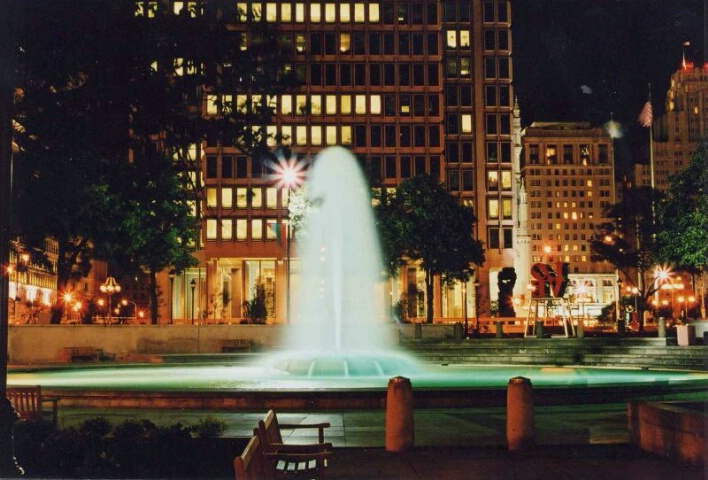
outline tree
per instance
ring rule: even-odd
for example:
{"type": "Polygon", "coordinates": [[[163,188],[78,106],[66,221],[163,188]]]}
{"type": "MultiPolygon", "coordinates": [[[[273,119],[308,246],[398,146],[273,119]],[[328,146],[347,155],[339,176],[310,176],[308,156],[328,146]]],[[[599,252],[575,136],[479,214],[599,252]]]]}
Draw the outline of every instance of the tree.
{"type": "Polygon", "coordinates": [[[427,305],[427,323],[433,323],[433,279],[439,275],[444,283],[455,281],[468,281],[474,273],[474,267],[484,263],[484,249],[482,243],[474,238],[473,227],[476,219],[471,209],[460,204],[435,178],[425,175],[419,175],[401,183],[392,195],[384,189],[378,190],[376,212],[378,225],[381,236],[383,254],[391,273],[395,273],[406,260],[420,262],[425,274],[427,305]]]}
{"type": "Polygon", "coordinates": [[[115,202],[122,202],[122,216],[112,237],[131,240],[114,245],[104,241],[100,250],[106,257],[120,261],[124,268],[142,269],[147,273],[149,281],[150,309],[151,323],[156,324],[158,320],[158,302],[157,274],[168,267],[178,273],[198,263],[193,255],[198,244],[197,231],[197,219],[192,212],[193,199],[184,176],[178,174],[173,165],[172,160],[159,152],[155,152],[149,161],[138,161],[125,165],[122,185],[113,195],[115,202]],[[110,250],[111,244],[115,250],[110,250]]]}
{"type": "Polygon", "coordinates": [[[639,304],[639,329],[643,331],[643,306],[659,286],[654,282],[645,282],[645,276],[656,263],[656,251],[655,240],[658,230],[655,208],[662,198],[659,192],[647,187],[624,189],[621,202],[610,206],[605,216],[614,220],[610,223],[604,223],[597,226],[596,234],[589,240],[592,261],[606,261],[615,267],[628,283],[635,285],[644,301],[639,304]]]}
{"type": "Polygon", "coordinates": [[[705,319],[706,313],[703,276],[708,268],[708,144],[702,143],[693,155],[691,162],[686,169],[672,177],[670,188],[658,211],[662,229],[657,236],[659,258],[664,261],[700,274],[701,315],[705,319]]]}
{"type": "MultiPolygon", "coordinates": [[[[25,243],[32,247],[42,247],[46,237],[53,237],[58,243],[57,272],[57,291],[64,291],[71,276],[80,276],[87,273],[97,232],[109,231],[111,220],[117,212],[115,206],[106,204],[104,194],[111,179],[104,168],[116,159],[114,137],[121,124],[111,102],[111,84],[103,81],[107,71],[100,49],[105,31],[114,31],[115,27],[107,2],[39,2],[32,5],[22,4],[21,15],[25,28],[18,33],[18,82],[16,90],[15,117],[18,127],[14,135],[19,148],[16,164],[17,225],[25,243]]],[[[63,306],[61,302],[51,318],[53,323],[59,323],[63,306]]]]}
{"type": "MultiPolygon", "coordinates": [[[[247,49],[240,33],[227,27],[238,13],[234,2],[190,2],[176,15],[171,8],[137,16],[134,1],[78,1],[36,2],[23,8],[26,27],[20,40],[21,50],[20,89],[17,120],[24,127],[18,135],[22,159],[18,181],[23,235],[41,244],[47,236],[55,238],[59,244],[57,290],[64,290],[71,275],[87,274],[85,266],[94,255],[118,265],[128,258],[150,272],[153,322],[158,308],[154,269],[162,264],[178,271],[192,263],[184,261],[193,251],[195,232],[186,231],[195,223],[178,217],[188,213],[186,198],[171,187],[181,182],[199,212],[200,175],[192,174],[201,168],[198,146],[205,141],[222,146],[236,146],[259,162],[271,154],[267,129],[274,112],[268,96],[293,86],[294,70],[285,68],[285,49],[279,48],[278,36],[264,21],[252,24],[247,49]],[[210,104],[208,116],[198,115],[203,99],[210,104]],[[161,221],[146,217],[145,212],[167,216],[161,221]],[[168,185],[167,191],[155,191],[151,185],[168,185]],[[237,92],[247,100],[238,101],[237,92]]],[[[60,307],[52,320],[58,322],[63,314],[60,307]]]]}

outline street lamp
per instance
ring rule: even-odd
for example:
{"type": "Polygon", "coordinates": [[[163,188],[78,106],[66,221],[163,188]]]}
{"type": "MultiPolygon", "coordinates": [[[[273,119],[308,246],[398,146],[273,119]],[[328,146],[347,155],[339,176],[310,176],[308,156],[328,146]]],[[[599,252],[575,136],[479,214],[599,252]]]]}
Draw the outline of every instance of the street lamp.
{"type": "Polygon", "coordinates": [[[287,191],[288,207],[288,216],[286,246],[286,323],[290,323],[291,317],[291,240],[293,234],[291,196],[293,189],[304,183],[306,172],[306,162],[299,162],[296,156],[288,159],[278,158],[277,163],[268,164],[273,171],[272,178],[276,180],[276,188],[287,191]]]}
{"type": "Polygon", "coordinates": [[[464,331],[464,338],[469,340],[468,327],[467,302],[467,282],[466,280],[462,282],[463,309],[464,331]]]}
{"type": "Polygon", "coordinates": [[[476,278],[473,284],[475,291],[475,312],[476,320],[474,334],[476,338],[479,334],[479,292],[480,282],[476,278]]]}
{"type": "Polygon", "coordinates": [[[194,304],[195,291],[197,283],[195,279],[192,279],[190,283],[191,291],[191,322],[193,326],[194,324],[194,304]]]}
{"type": "Polygon", "coordinates": [[[107,312],[108,314],[107,321],[109,325],[111,322],[112,296],[117,293],[120,293],[121,287],[117,282],[113,276],[109,276],[106,280],[100,287],[100,291],[106,294],[108,299],[107,304],[107,312]]]}
{"type": "Polygon", "coordinates": [[[129,303],[133,306],[134,310],[133,311],[133,316],[134,318],[138,318],[141,312],[139,312],[137,304],[134,302],[126,299],[122,299],[121,302],[121,306],[122,304],[125,308],[129,303]]]}
{"type": "Polygon", "coordinates": [[[170,286],[170,298],[169,319],[169,323],[172,324],[173,322],[173,315],[174,285],[175,272],[174,270],[170,270],[169,274],[170,286]]]}

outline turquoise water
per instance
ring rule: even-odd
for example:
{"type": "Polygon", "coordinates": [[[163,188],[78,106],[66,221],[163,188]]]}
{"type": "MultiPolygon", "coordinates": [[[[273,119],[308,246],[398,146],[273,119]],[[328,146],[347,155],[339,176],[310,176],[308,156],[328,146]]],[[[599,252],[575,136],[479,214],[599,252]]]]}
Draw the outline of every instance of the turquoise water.
{"type": "Polygon", "coordinates": [[[393,370],[371,375],[341,376],[337,371],[330,375],[324,368],[315,376],[299,375],[269,366],[209,364],[118,365],[114,366],[50,368],[37,370],[15,371],[8,374],[8,386],[41,385],[47,388],[166,391],[215,390],[277,391],[318,390],[328,389],[339,390],[372,389],[385,388],[390,378],[399,374],[410,378],[413,387],[438,389],[451,388],[498,388],[506,386],[510,378],[521,376],[528,378],[534,387],[586,387],[655,385],[708,386],[708,373],[694,372],[608,368],[516,366],[475,366],[463,365],[433,366],[427,365],[405,371],[393,370]]]}

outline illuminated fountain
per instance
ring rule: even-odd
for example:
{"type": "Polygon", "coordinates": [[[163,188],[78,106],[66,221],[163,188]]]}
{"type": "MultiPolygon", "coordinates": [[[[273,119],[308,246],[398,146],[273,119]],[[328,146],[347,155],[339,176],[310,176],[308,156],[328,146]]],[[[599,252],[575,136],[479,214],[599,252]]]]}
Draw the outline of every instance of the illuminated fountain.
{"type": "Polygon", "coordinates": [[[289,351],[276,355],[272,364],[274,369],[287,371],[292,374],[314,376],[373,376],[403,373],[414,368],[414,361],[394,352],[397,340],[384,299],[384,280],[379,241],[371,205],[370,190],[353,155],[344,148],[334,147],[323,151],[314,162],[307,185],[307,203],[310,207],[303,227],[298,231],[297,254],[301,261],[301,269],[293,297],[293,316],[286,343],[289,351]]]}
{"type": "Polygon", "coordinates": [[[294,292],[291,325],[282,326],[287,331],[286,350],[257,357],[254,364],[246,361],[252,357],[239,355],[195,362],[136,365],[108,364],[84,368],[64,367],[14,369],[8,376],[8,385],[42,385],[49,394],[60,395],[64,407],[166,407],[217,409],[273,408],[292,409],[381,408],[389,378],[400,374],[410,377],[416,390],[416,406],[425,407],[487,405],[504,405],[506,386],[510,378],[521,375],[532,380],[539,404],[621,402],[640,397],[707,391],[708,373],[629,369],[514,365],[476,366],[463,363],[420,364],[398,349],[398,330],[392,322],[386,306],[382,263],[368,190],[354,157],[341,147],[324,150],[313,166],[307,188],[312,210],[298,236],[298,256],[301,261],[294,292]]]}

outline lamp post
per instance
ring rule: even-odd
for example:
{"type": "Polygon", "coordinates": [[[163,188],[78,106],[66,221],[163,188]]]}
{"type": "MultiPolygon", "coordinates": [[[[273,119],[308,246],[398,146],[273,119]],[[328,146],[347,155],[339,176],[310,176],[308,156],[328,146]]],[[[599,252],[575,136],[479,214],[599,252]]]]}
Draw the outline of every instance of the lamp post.
{"type": "Polygon", "coordinates": [[[191,322],[193,326],[194,324],[194,309],[195,291],[197,283],[195,279],[192,279],[190,283],[191,293],[191,322]]]}
{"type": "Polygon", "coordinates": [[[475,329],[473,333],[474,338],[479,336],[479,289],[480,283],[478,279],[475,279],[474,283],[473,283],[475,291],[475,316],[476,318],[475,329]]]}
{"type": "Polygon", "coordinates": [[[111,322],[112,296],[117,293],[120,293],[121,287],[117,282],[113,276],[108,276],[106,280],[100,287],[100,291],[107,295],[107,321],[109,325],[111,322]]]}
{"type": "Polygon", "coordinates": [[[290,323],[291,317],[291,240],[294,229],[292,225],[292,211],[291,198],[293,189],[299,186],[304,182],[306,171],[306,162],[300,162],[295,156],[288,159],[279,158],[277,163],[270,164],[271,169],[275,172],[271,175],[276,181],[276,188],[287,192],[288,204],[288,216],[286,246],[286,323],[290,323]]]}
{"type": "Polygon", "coordinates": [[[126,306],[130,303],[134,308],[133,312],[133,316],[134,318],[138,318],[139,314],[143,312],[139,312],[136,302],[131,301],[126,299],[122,299],[121,301],[121,305],[126,306]]]}
{"type": "Polygon", "coordinates": [[[467,302],[467,282],[466,280],[462,282],[463,309],[464,331],[464,339],[469,339],[468,328],[467,302]]]}
{"type": "Polygon", "coordinates": [[[18,276],[16,267],[9,265],[6,269],[8,280],[14,273],[15,283],[15,289],[14,294],[12,298],[13,302],[13,312],[12,317],[17,324],[16,312],[16,308],[18,292],[18,276]]]}
{"type": "Polygon", "coordinates": [[[175,272],[174,270],[170,270],[169,274],[170,288],[170,294],[169,299],[170,297],[169,319],[169,323],[173,325],[173,310],[174,284],[175,272]]]}

